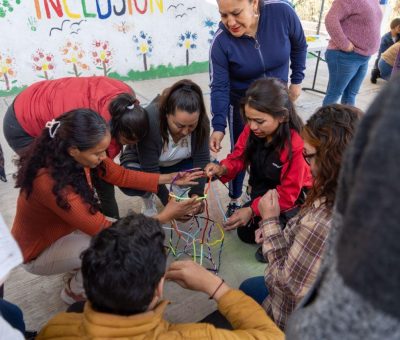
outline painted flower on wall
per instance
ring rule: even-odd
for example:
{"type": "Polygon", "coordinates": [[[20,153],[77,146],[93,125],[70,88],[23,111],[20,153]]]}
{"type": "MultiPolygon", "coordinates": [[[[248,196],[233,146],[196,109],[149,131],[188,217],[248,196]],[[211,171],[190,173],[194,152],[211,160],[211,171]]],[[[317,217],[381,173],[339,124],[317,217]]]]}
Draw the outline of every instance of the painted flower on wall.
{"type": "Polygon", "coordinates": [[[138,55],[142,55],[143,57],[144,70],[147,71],[148,69],[147,61],[147,57],[150,57],[153,50],[152,37],[148,34],[143,31],[141,31],[139,35],[139,36],[134,35],[132,39],[136,45],[136,50],[138,51],[138,55]]]}
{"type": "Polygon", "coordinates": [[[96,66],[97,70],[98,69],[103,71],[105,77],[110,72],[113,58],[112,57],[113,52],[110,46],[108,41],[103,41],[97,40],[93,42],[94,49],[92,52],[92,58],[93,62],[96,66]]]}
{"type": "Polygon", "coordinates": [[[208,29],[208,34],[209,32],[210,37],[208,40],[209,43],[211,43],[215,34],[215,29],[218,23],[214,21],[210,18],[205,18],[207,19],[203,21],[203,25],[208,29]]]}
{"type": "Polygon", "coordinates": [[[184,47],[186,51],[186,66],[190,65],[189,64],[189,50],[194,49],[198,46],[193,42],[196,40],[197,40],[197,34],[189,31],[184,32],[186,33],[180,35],[178,41],[178,46],[180,47],[184,47]]]}
{"type": "MultiPolygon", "coordinates": [[[[0,76],[1,80],[0,81],[5,83],[6,90],[8,91],[11,89],[10,82],[10,78],[15,77],[16,73],[14,69],[14,59],[9,56],[5,56],[1,54],[0,55],[0,76]]],[[[16,82],[16,80],[15,79],[12,83],[16,82]]]]}
{"type": "Polygon", "coordinates": [[[42,49],[37,49],[35,53],[35,54],[32,55],[33,66],[34,72],[35,70],[38,74],[39,72],[38,77],[43,78],[47,80],[49,79],[49,71],[53,70],[55,66],[54,62],[54,58],[53,54],[49,53],[45,53],[42,49]]]}
{"type": "Polygon", "coordinates": [[[73,71],[68,73],[74,74],[77,78],[82,74],[81,70],[85,70],[85,71],[89,70],[89,66],[81,60],[84,59],[85,53],[82,49],[80,44],[76,42],[67,41],[67,42],[63,48],[61,48],[61,53],[63,56],[63,61],[68,65],[72,65],[73,71]]]}

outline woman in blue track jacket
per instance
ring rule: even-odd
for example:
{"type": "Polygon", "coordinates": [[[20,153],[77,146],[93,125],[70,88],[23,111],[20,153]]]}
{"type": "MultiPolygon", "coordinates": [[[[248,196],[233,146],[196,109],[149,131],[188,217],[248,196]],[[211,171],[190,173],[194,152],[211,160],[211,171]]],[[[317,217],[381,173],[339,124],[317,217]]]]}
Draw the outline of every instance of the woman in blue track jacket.
{"type": "MultiPolygon", "coordinates": [[[[301,83],[304,77],[307,46],[303,30],[299,19],[289,2],[278,0],[217,0],[218,5],[221,16],[221,21],[210,48],[210,77],[212,122],[213,132],[210,138],[210,150],[217,153],[221,148],[221,142],[224,136],[228,118],[232,149],[244,127],[244,123],[240,114],[240,100],[249,86],[254,80],[264,77],[275,77],[288,84],[289,65],[291,69],[289,92],[292,100],[296,100],[301,91],[301,83]]],[[[242,192],[244,173],[231,183],[229,195],[232,201],[228,206],[227,214],[228,218],[240,206],[238,200],[242,192]]]]}

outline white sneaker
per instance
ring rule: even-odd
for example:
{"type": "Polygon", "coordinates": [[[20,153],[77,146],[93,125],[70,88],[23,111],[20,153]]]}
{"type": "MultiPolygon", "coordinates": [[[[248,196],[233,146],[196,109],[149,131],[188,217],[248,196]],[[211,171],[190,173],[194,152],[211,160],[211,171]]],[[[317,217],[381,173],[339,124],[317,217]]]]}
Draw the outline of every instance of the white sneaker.
{"type": "Polygon", "coordinates": [[[154,194],[150,194],[150,196],[148,197],[142,197],[143,202],[142,211],[141,209],[142,214],[143,214],[148,217],[152,217],[158,214],[158,212],[156,204],[156,197],[154,194]]]}

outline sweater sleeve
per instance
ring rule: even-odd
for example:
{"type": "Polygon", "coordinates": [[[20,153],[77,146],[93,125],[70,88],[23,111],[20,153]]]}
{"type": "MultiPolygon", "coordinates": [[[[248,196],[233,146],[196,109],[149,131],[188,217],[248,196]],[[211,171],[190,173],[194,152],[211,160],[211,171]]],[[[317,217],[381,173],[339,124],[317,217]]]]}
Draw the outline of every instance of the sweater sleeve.
{"type": "Polygon", "coordinates": [[[292,84],[300,84],[303,80],[305,76],[304,71],[306,67],[307,44],[303,29],[300,21],[297,15],[293,9],[289,8],[290,13],[289,22],[289,37],[291,45],[290,60],[291,75],[290,78],[292,84]]]}
{"type": "Polygon", "coordinates": [[[220,29],[216,34],[210,48],[209,66],[211,98],[212,128],[216,131],[224,132],[227,124],[227,116],[229,111],[230,99],[230,88],[229,65],[229,61],[221,44],[221,37],[224,32],[220,29]]]}
{"type": "Polygon", "coordinates": [[[236,143],[233,151],[227,157],[227,158],[221,161],[221,165],[226,166],[227,170],[226,174],[220,177],[222,183],[228,182],[235,178],[239,172],[245,169],[245,152],[247,140],[250,134],[250,129],[247,124],[244,129],[240,135],[236,143]]]}
{"type": "MultiPolygon", "coordinates": [[[[292,161],[289,163],[288,156],[288,151],[286,147],[280,157],[283,165],[281,172],[280,184],[276,187],[279,197],[279,204],[282,212],[291,208],[294,207],[295,203],[299,196],[302,188],[309,185],[310,170],[302,155],[303,147],[303,142],[300,136],[296,133],[292,132],[292,161]]],[[[251,206],[254,213],[258,216],[260,215],[258,206],[261,196],[254,199],[251,206]]]]}
{"type": "Polygon", "coordinates": [[[70,206],[70,209],[66,210],[59,207],[56,202],[56,199],[52,191],[53,186],[49,175],[47,175],[38,177],[37,182],[37,186],[35,187],[36,197],[38,197],[46,207],[52,211],[67,224],[83,232],[84,233],[92,236],[96,234],[101,230],[111,225],[111,222],[107,220],[103,214],[99,212],[92,214],[90,213],[88,204],[84,202],[79,194],[73,192],[71,188],[66,188],[65,191],[66,199],[70,206]],[[53,197],[53,199],[49,199],[49,197],[53,197]]]}
{"type": "Polygon", "coordinates": [[[350,43],[342,28],[341,23],[345,18],[351,15],[350,6],[348,4],[348,0],[334,0],[331,7],[325,18],[325,22],[326,28],[330,36],[330,38],[334,43],[340,50],[344,50],[349,47],[350,43]]]}
{"type": "Polygon", "coordinates": [[[104,176],[99,170],[99,174],[105,181],[120,187],[130,188],[135,189],[149,191],[156,193],[158,189],[159,175],[160,174],[156,174],[126,169],[123,167],[115,163],[111,159],[107,158],[103,161],[105,168],[105,172],[104,176]]]}
{"type": "Polygon", "coordinates": [[[244,340],[268,339],[273,340],[284,339],[284,335],[280,329],[275,324],[266,313],[264,309],[251,298],[239,290],[234,290],[232,289],[222,296],[218,303],[218,308],[222,315],[230,322],[234,329],[233,331],[213,328],[210,328],[210,334],[209,339],[244,340]]]}

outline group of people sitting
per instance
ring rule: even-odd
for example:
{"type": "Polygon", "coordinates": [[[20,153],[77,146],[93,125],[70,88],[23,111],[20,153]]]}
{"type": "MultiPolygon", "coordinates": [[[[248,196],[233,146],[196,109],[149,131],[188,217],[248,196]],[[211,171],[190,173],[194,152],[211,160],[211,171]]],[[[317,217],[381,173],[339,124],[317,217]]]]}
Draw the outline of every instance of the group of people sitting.
{"type": "Polygon", "coordinates": [[[299,303],[315,284],[322,262],[331,225],[338,180],[343,155],[354,135],[362,112],[353,106],[334,104],[319,108],[304,125],[297,114],[286,86],[274,78],[264,78],[252,83],[241,102],[241,111],[246,124],[232,152],[218,163],[210,162],[209,141],[209,123],[201,90],[198,85],[189,80],[178,81],[156,98],[145,108],[140,105],[133,91],[121,82],[104,77],[68,78],[36,83],[19,94],[7,112],[4,123],[7,141],[19,155],[16,187],[20,189],[12,232],[22,251],[25,270],[38,275],[66,274],[61,297],[68,305],[87,300],[83,313],[60,314],[39,333],[38,339],[50,339],[60,337],[133,336],[216,338],[224,336],[231,338],[281,338],[289,317],[299,303]],[[238,238],[247,243],[257,243],[261,246],[257,256],[269,264],[263,277],[251,278],[242,283],[239,290],[230,288],[221,278],[190,261],[176,261],[167,269],[162,225],[174,219],[183,220],[202,213],[203,207],[198,197],[204,195],[204,184],[207,178],[228,182],[246,168],[249,173],[248,185],[249,201],[228,218],[223,226],[227,230],[237,229],[238,238]],[[233,331],[223,330],[207,325],[172,325],[162,319],[166,303],[162,301],[164,279],[175,281],[186,288],[204,292],[217,301],[219,310],[233,327],[233,331]],[[107,202],[115,201],[114,186],[120,187],[126,194],[144,196],[146,215],[134,214],[119,219],[118,209],[111,209],[107,202]],[[172,182],[183,187],[178,195],[184,193],[191,199],[171,201],[166,184],[172,182]],[[112,159],[125,143],[129,145],[122,152],[120,166],[112,159]],[[164,207],[160,212],[153,210],[156,193],[164,207]],[[67,88],[78,92],[73,96],[64,95],[67,88]],[[35,133],[32,129],[41,125],[45,128],[35,133]]]}

